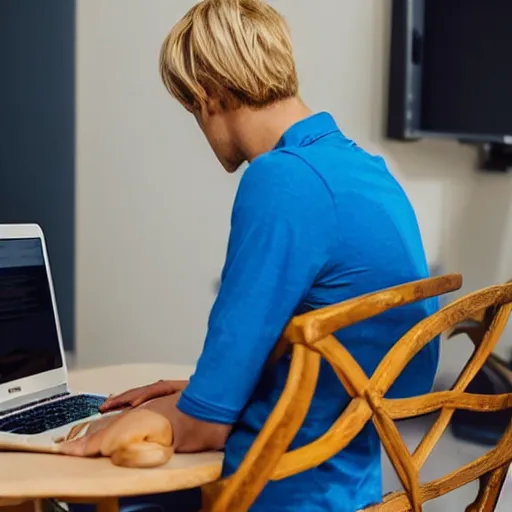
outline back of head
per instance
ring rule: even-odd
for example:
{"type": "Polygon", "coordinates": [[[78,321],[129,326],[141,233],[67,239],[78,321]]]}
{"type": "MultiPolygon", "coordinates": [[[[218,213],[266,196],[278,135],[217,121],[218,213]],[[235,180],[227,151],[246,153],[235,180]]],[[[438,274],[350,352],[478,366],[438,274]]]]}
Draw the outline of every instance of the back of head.
{"type": "Polygon", "coordinates": [[[160,69],[162,78],[169,92],[188,108],[198,108],[213,99],[223,108],[228,110],[244,106],[256,108],[264,107],[278,101],[296,96],[298,92],[298,81],[289,30],[283,18],[274,8],[260,0],[203,0],[192,8],[174,27],[163,44],[160,57],[160,69]]]}

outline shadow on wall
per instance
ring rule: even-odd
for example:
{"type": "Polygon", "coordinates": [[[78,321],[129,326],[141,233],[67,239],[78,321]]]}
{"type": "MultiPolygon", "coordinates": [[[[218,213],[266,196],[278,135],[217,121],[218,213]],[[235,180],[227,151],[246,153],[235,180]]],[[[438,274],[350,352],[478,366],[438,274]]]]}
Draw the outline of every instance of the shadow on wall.
{"type": "Polygon", "coordinates": [[[477,174],[470,194],[458,220],[459,248],[463,265],[462,271],[467,277],[465,285],[466,289],[473,289],[508,280],[512,277],[512,176],[488,173],[477,174]]]}
{"type": "Polygon", "coordinates": [[[441,265],[447,270],[460,271],[464,276],[464,283],[459,295],[475,289],[512,279],[512,175],[478,171],[475,148],[461,146],[456,142],[425,141],[410,144],[388,143],[384,145],[391,169],[403,184],[416,208],[426,243],[432,237],[437,239],[441,265]],[[426,150],[427,154],[421,155],[426,150]]]}

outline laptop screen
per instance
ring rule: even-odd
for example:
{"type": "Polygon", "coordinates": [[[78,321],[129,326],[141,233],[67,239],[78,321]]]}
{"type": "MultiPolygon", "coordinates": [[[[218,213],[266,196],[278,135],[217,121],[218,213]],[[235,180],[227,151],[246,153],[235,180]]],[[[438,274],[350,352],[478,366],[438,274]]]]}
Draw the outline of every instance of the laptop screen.
{"type": "Polygon", "coordinates": [[[9,382],[60,368],[63,364],[47,272],[45,266],[41,239],[37,238],[31,239],[0,239],[0,385],[9,382]]]}

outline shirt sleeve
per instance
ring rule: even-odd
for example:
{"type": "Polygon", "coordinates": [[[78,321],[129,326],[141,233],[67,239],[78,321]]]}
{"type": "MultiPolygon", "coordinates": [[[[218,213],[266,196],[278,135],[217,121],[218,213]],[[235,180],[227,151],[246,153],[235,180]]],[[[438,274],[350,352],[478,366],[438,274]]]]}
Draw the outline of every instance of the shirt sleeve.
{"type": "Polygon", "coordinates": [[[336,228],[333,203],[327,187],[313,169],[298,157],[290,154],[270,154],[253,162],[243,177],[235,200],[228,250],[219,293],[210,315],[206,340],[195,371],[177,406],[183,413],[204,421],[223,424],[234,424],[253,393],[268,357],[286,325],[310,290],[318,275],[327,264],[336,228]]]}

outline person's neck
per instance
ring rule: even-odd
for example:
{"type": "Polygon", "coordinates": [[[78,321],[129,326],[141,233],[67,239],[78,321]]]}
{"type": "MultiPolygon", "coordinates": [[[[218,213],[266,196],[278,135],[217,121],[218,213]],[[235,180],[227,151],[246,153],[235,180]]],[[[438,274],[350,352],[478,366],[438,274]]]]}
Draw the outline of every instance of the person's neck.
{"type": "Polygon", "coordinates": [[[230,122],[238,148],[245,158],[250,162],[262,154],[272,150],[287,130],[296,123],[312,115],[312,111],[298,98],[293,98],[288,100],[280,101],[261,109],[242,108],[230,113],[230,122]]]}

